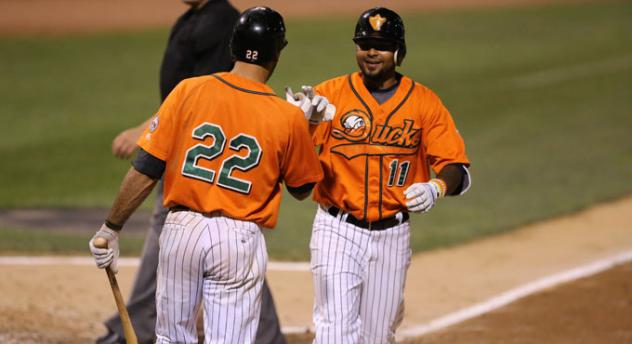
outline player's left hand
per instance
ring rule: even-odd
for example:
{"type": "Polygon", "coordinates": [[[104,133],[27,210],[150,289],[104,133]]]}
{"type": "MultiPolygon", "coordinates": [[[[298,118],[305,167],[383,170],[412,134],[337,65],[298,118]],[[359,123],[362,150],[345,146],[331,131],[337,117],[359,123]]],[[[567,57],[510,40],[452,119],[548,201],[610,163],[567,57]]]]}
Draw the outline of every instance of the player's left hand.
{"type": "Polygon", "coordinates": [[[89,242],[89,247],[98,268],[103,269],[109,266],[114,273],[118,272],[119,242],[119,233],[109,228],[104,224],[94,235],[89,242]],[[98,248],[94,246],[95,239],[100,237],[107,241],[107,248],[98,248]]]}
{"type": "Polygon", "coordinates": [[[136,142],[141,133],[140,134],[138,128],[130,128],[120,132],[112,142],[112,154],[116,157],[122,159],[126,159],[130,158],[137,148],[136,142]]]}
{"type": "Polygon", "coordinates": [[[430,210],[434,205],[436,201],[441,195],[441,191],[435,183],[428,182],[426,183],[415,183],[408,187],[404,192],[407,200],[406,205],[409,212],[420,213],[424,213],[430,210]]]}

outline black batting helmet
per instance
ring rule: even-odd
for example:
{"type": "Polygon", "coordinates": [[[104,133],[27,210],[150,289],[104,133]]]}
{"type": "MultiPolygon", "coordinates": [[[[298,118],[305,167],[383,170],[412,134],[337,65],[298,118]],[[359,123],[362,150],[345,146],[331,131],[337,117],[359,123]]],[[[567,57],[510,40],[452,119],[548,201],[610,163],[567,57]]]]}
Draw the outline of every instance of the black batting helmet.
{"type": "Polygon", "coordinates": [[[366,39],[380,39],[389,41],[397,44],[397,49],[395,58],[397,65],[401,65],[406,53],[405,33],[403,20],[397,13],[389,9],[382,7],[376,7],[363,12],[360,16],[356,25],[353,41],[356,43],[366,39]]]}
{"type": "Polygon", "coordinates": [[[281,51],[287,44],[285,37],[285,26],[282,16],[277,12],[267,7],[252,7],[243,12],[234,28],[230,44],[233,57],[237,60],[259,65],[263,65],[269,62],[278,60],[281,51]]]}

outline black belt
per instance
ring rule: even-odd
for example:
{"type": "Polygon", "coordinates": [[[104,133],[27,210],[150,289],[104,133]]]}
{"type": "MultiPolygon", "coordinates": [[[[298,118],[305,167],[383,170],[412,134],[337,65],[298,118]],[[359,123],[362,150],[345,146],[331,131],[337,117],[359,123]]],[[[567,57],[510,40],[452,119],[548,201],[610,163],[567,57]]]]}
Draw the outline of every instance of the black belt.
{"type": "MultiPolygon", "coordinates": [[[[347,213],[346,222],[365,229],[374,230],[378,231],[390,228],[400,224],[408,220],[409,218],[409,214],[403,211],[401,221],[396,218],[398,217],[393,216],[376,221],[370,222],[364,220],[360,220],[356,218],[350,214],[347,213]]],[[[329,214],[335,217],[342,211],[335,206],[331,206],[326,210],[329,214]]]]}
{"type": "Polygon", "coordinates": [[[173,207],[172,206],[169,210],[172,212],[187,211],[192,211],[191,209],[185,206],[177,205],[173,207]]]}
{"type": "Polygon", "coordinates": [[[201,214],[205,216],[212,216],[221,215],[221,211],[215,211],[208,213],[201,212],[182,205],[177,205],[170,208],[168,209],[172,212],[188,211],[197,213],[201,214]]]}

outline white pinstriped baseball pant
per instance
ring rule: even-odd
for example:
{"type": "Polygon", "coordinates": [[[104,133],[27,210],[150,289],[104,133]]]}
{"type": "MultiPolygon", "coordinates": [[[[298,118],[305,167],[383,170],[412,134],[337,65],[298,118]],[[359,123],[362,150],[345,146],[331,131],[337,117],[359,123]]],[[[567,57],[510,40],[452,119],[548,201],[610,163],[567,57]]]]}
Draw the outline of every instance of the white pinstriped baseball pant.
{"type": "Polygon", "coordinates": [[[355,226],[344,221],[345,213],[334,217],[319,206],[314,222],[310,244],[311,256],[311,266],[314,282],[315,299],[313,316],[316,329],[315,343],[346,344],[356,343],[371,344],[393,343],[395,331],[402,320],[404,307],[403,294],[407,270],[410,264],[411,252],[409,243],[410,237],[410,226],[408,221],[382,231],[371,231],[355,226]]]}
{"type": "Polygon", "coordinates": [[[204,323],[205,343],[232,343],[236,344],[253,343],[258,325],[261,302],[261,292],[267,261],[267,254],[264,237],[259,226],[251,222],[240,221],[221,216],[205,215],[189,211],[177,211],[168,214],[160,239],[160,253],[158,269],[158,283],[156,295],[157,320],[156,327],[157,343],[197,343],[196,321],[199,308],[204,301],[204,323]]]}

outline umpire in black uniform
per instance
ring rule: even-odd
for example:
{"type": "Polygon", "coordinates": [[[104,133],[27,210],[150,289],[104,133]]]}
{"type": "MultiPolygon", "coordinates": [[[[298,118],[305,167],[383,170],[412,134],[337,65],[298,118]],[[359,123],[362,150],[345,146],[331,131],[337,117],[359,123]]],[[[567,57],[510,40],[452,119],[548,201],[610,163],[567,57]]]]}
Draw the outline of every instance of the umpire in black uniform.
{"type": "MultiPolygon", "coordinates": [[[[160,70],[160,92],[162,101],[182,79],[230,70],[234,67],[229,45],[233,28],[241,13],[226,0],[183,0],[190,8],[177,21],[171,31],[160,70]]],[[[159,249],[159,237],[168,212],[162,205],[162,182],[156,187],[157,198],[143,250],[141,262],[127,306],[129,314],[140,344],[154,343],[156,316],[155,294],[159,249]]],[[[259,325],[256,336],[256,344],[285,344],[286,340],[281,332],[273,300],[265,280],[262,291],[262,305],[259,325]]],[[[113,154],[120,158],[130,158],[136,149],[136,141],[150,120],[121,132],[112,143],[113,154]]],[[[107,334],[97,339],[97,344],[114,344],[125,343],[120,317],[116,314],[104,323],[108,330],[107,334]]]]}

